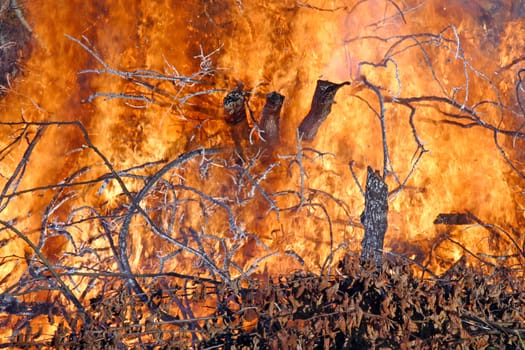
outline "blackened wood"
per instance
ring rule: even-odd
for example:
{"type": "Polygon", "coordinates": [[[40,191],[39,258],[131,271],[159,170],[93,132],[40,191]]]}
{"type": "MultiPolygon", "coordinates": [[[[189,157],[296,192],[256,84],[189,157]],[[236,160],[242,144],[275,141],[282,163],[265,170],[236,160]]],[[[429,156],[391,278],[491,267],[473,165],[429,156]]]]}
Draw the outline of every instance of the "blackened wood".
{"type": "Polygon", "coordinates": [[[48,302],[27,302],[21,301],[10,295],[6,293],[0,295],[0,312],[9,314],[14,315],[23,315],[33,317],[40,315],[58,315],[59,311],[52,303],[48,302]]]}
{"type": "Polygon", "coordinates": [[[433,223],[435,224],[450,225],[465,225],[474,224],[475,222],[471,214],[467,213],[440,213],[436,218],[433,223]]]}
{"type": "Polygon", "coordinates": [[[266,102],[263,108],[261,116],[260,127],[264,132],[263,137],[269,145],[275,145],[279,142],[280,126],[280,116],[281,110],[284,100],[284,96],[274,91],[266,95],[266,102]]]}
{"type": "Polygon", "coordinates": [[[388,187],[381,177],[378,171],[374,171],[368,166],[367,173],[368,171],[365,193],[365,208],[361,216],[361,221],[364,226],[364,237],[361,244],[362,248],[361,261],[362,265],[372,264],[380,269],[382,264],[382,253],[384,238],[388,225],[387,221],[388,205],[388,187]]]}
{"type": "Polygon", "coordinates": [[[235,149],[240,161],[244,162],[248,161],[247,154],[246,156],[247,147],[249,143],[250,131],[251,129],[246,119],[240,121],[235,124],[230,124],[232,138],[235,144],[235,149]]]}
{"type": "Polygon", "coordinates": [[[309,141],[314,139],[318,131],[318,129],[323,122],[328,116],[331,111],[332,105],[334,102],[334,98],[336,93],[342,86],[351,84],[349,82],[345,82],[338,84],[323,80],[318,80],[317,83],[310,110],[306,117],[304,118],[299,127],[299,134],[302,140],[309,141]]]}
{"type": "Polygon", "coordinates": [[[246,157],[244,153],[245,144],[249,137],[250,128],[248,124],[245,104],[246,100],[246,94],[241,89],[237,88],[227,94],[223,101],[223,105],[225,113],[225,120],[231,127],[231,133],[235,146],[235,150],[241,161],[246,161],[246,157]]]}
{"type": "Polygon", "coordinates": [[[226,121],[230,124],[236,124],[241,122],[246,119],[245,96],[244,92],[239,88],[233,90],[227,94],[223,101],[223,106],[225,111],[226,117],[225,115],[226,121]]]}
{"type": "Polygon", "coordinates": [[[246,100],[246,95],[241,89],[237,88],[229,92],[224,99],[223,103],[226,121],[231,126],[231,134],[233,141],[235,144],[235,150],[237,154],[242,160],[246,160],[243,149],[244,149],[244,144],[249,136],[249,128],[248,121],[246,117],[246,108],[245,104],[246,100]]]}
{"type": "Polygon", "coordinates": [[[3,87],[9,86],[15,75],[19,74],[20,68],[19,60],[29,55],[31,50],[31,45],[28,44],[31,37],[31,33],[21,20],[21,16],[17,13],[20,9],[16,7],[14,2],[9,0],[0,1],[0,97],[9,90],[3,87]]]}

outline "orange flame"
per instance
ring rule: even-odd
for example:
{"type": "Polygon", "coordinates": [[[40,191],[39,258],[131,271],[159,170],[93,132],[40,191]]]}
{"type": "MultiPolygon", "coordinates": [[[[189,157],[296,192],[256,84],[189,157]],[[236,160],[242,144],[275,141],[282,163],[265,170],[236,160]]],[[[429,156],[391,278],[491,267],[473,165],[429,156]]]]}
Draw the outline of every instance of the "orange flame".
{"type": "MultiPolygon", "coordinates": [[[[131,272],[140,273],[174,270],[183,274],[207,276],[214,272],[231,281],[252,274],[289,273],[297,269],[328,270],[346,250],[358,250],[364,232],[359,219],[364,207],[364,199],[349,167],[349,163],[362,187],[368,165],[387,172],[386,180],[391,191],[385,249],[414,259],[439,275],[465,254],[496,263],[504,256],[515,254],[524,243],[517,230],[523,221],[521,190],[523,93],[520,80],[525,23],[508,8],[493,8],[488,1],[458,2],[434,1],[407,1],[402,8],[393,1],[364,1],[349,5],[343,1],[199,2],[166,1],[155,6],[148,2],[90,1],[58,5],[43,1],[27,2],[26,14],[33,31],[33,53],[24,65],[24,72],[1,102],[3,123],[21,122],[1,127],[4,148],[15,135],[19,138],[0,163],[5,198],[0,215],[37,246],[51,264],[83,271],[93,267],[123,272],[113,254],[128,255],[131,272]],[[231,127],[224,120],[221,104],[225,94],[238,86],[249,95],[248,107],[257,123],[267,92],[276,91],[285,96],[281,117],[279,145],[270,151],[254,130],[241,144],[252,158],[236,162],[231,127]],[[296,128],[308,112],[317,79],[353,82],[339,91],[331,113],[312,142],[298,142],[296,128]],[[438,224],[435,217],[453,212],[466,215],[468,225],[438,224]],[[40,136],[37,125],[28,125],[21,121],[50,122],[40,136]],[[12,185],[8,179],[21,164],[25,171],[12,185]],[[20,162],[33,139],[35,146],[26,163],[20,162]],[[136,210],[127,223],[126,210],[136,210]],[[193,158],[176,158],[189,151],[193,158]],[[58,186],[69,178],[70,187],[58,186]]],[[[2,231],[1,289],[7,292],[26,272],[28,259],[36,259],[33,249],[11,229],[2,231]]],[[[104,284],[75,274],[67,283],[83,298],[95,297],[104,284]]],[[[45,301],[50,296],[42,291],[32,301],[45,301]]]]}

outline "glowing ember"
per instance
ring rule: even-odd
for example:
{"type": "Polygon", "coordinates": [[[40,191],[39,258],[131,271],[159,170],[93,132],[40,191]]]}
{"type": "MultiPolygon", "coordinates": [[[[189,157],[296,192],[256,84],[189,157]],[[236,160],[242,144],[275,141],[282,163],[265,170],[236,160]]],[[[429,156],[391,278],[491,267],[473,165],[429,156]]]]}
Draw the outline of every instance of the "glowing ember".
{"type": "MultiPolygon", "coordinates": [[[[83,303],[99,295],[111,277],[93,278],[98,272],[122,274],[139,297],[145,286],[156,283],[150,274],[170,272],[236,283],[253,274],[262,277],[299,270],[332,271],[334,264],[347,251],[359,251],[364,229],[359,219],[364,208],[363,188],[368,166],[381,172],[390,190],[388,226],[384,250],[412,259],[439,275],[465,255],[470,265],[483,261],[511,266],[524,242],[517,229],[523,222],[521,203],[523,147],[523,43],[525,23],[517,14],[524,9],[496,8],[484,1],[406,1],[402,8],[392,1],[360,1],[351,6],[342,1],[277,1],[253,2],[233,1],[166,1],[155,6],[148,2],[88,1],[58,5],[41,0],[26,2],[26,18],[33,31],[32,55],[24,64],[23,73],[1,101],[2,138],[0,170],[2,177],[0,276],[2,291],[35,302],[47,302],[58,295],[62,303],[83,303]],[[297,140],[297,128],[310,109],[318,80],[342,83],[327,117],[309,140],[297,140]],[[267,96],[277,99],[280,134],[268,141],[259,125],[267,96]],[[30,276],[63,277],[53,288],[72,293],[33,292],[31,283],[16,285],[30,276]],[[239,108],[247,117],[232,121],[224,111],[224,99],[231,90],[241,94],[239,108]],[[145,274],[143,278],[131,278],[130,273],[145,274]]],[[[175,305],[163,315],[165,321],[178,312],[175,305]]],[[[46,336],[55,329],[42,319],[46,336]]],[[[205,303],[194,313],[205,314],[205,303]]]]}

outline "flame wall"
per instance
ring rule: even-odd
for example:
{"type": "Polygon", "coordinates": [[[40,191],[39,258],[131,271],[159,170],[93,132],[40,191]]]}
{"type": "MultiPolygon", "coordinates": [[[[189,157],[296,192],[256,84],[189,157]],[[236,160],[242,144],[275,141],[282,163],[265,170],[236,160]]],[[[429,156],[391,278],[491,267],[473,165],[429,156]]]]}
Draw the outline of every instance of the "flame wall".
{"type": "MultiPolygon", "coordinates": [[[[298,197],[290,192],[272,197],[282,211],[279,217],[259,191],[247,205],[237,203],[235,216],[252,238],[246,238],[239,264],[255,261],[262,246],[288,255],[265,266],[272,274],[302,268],[296,256],[304,258],[307,268],[320,269],[331,250],[341,243],[357,250],[363,233],[359,220],[364,201],[347,166],[353,160],[358,179],[363,184],[367,166],[382,169],[383,155],[377,96],[363,85],[364,79],[378,87],[387,99],[385,106],[386,134],[393,169],[400,179],[410,176],[403,190],[391,198],[386,248],[428,262],[439,273],[466,252],[443,238],[452,237],[474,252],[490,251],[508,254],[507,247],[492,243],[493,234],[478,225],[456,227],[435,225],[433,221],[439,213],[468,212],[489,223],[516,230],[523,219],[520,193],[523,182],[502,155],[502,149],[517,170],[521,169],[522,140],[499,134],[500,150],[495,144],[494,130],[482,126],[462,128],[442,120],[462,121],[465,108],[476,111],[486,124],[507,130],[518,130],[523,116],[515,92],[525,29],[519,5],[494,2],[433,1],[396,3],[391,1],[339,2],[274,1],[263,4],[245,1],[72,1],[59,5],[38,0],[25,3],[27,19],[33,29],[33,53],[24,65],[24,72],[1,102],[2,121],[81,121],[91,140],[118,171],[147,162],[173,159],[181,153],[203,147],[232,145],[230,132],[223,119],[221,103],[225,93],[238,85],[251,92],[250,106],[258,117],[266,93],[275,90],[286,96],[282,114],[280,156],[297,152],[295,129],[308,111],[317,79],[353,82],[339,92],[331,114],[312,143],[302,144],[327,154],[303,160],[308,176],[301,178],[301,169],[288,158],[275,156],[272,160],[280,165],[259,181],[266,194],[307,189],[313,206],[298,206],[298,197]],[[130,81],[108,73],[77,74],[82,70],[104,68],[92,55],[64,35],[68,34],[87,44],[116,71],[155,70],[167,74],[188,76],[202,69],[202,57],[220,49],[210,57],[217,69],[207,83],[218,91],[180,103],[164,99],[162,104],[99,98],[89,103],[80,103],[94,92],[136,93],[141,90],[130,81]],[[414,169],[414,155],[418,150],[417,138],[427,151],[414,169]],[[457,108],[436,99],[409,100],[424,96],[440,96],[458,104],[457,108]],[[418,107],[413,122],[412,129],[408,104],[418,107]]],[[[55,185],[88,165],[90,170],[77,179],[93,179],[109,171],[74,125],[49,126],[31,156],[18,190],[55,185]]],[[[14,196],[0,215],[37,243],[40,239],[44,253],[53,261],[60,261],[72,247],[69,238],[42,229],[42,216],[56,192],[53,187],[14,196]]],[[[107,215],[118,213],[127,202],[118,184],[111,180],[105,186],[75,187],[51,213],[55,224],[67,221],[72,211],[88,205],[107,215]]],[[[235,198],[238,188],[232,173],[215,163],[206,178],[198,177],[199,161],[182,166],[170,179],[174,184],[194,186],[216,198],[235,198]]],[[[130,261],[136,271],[155,270],[166,243],[143,230],[144,223],[137,219],[132,225],[130,261]]],[[[27,267],[21,258],[34,252],[11,232],[4,231],[0,255],[5,258],[1,273],[5,286],[21,277],[27,267]]],[[[198,208],[189,204],[179,218],[181,225],[231,238],[225,214],[215,207],[213,219],[203,221],[198,208]]],[[[74,239],[89,245],[101,235],[99,224],[81,222],[67,229],[74,239]]],[[[3,178],[10,177],[28,144],[22,137],[0,164],[3,178]]],[[[2,126],[2,144],[6,146],[14,135],[22,135],[21,125],[2,126]]],[[[179,268],[198,271],[194,256],[179,260],[179,268]]],[[[145,178],[125,180],[131,192],[139,190],[145,178]]],[[[25,131],[28,141],[36,135],[36,126],[25,131]]],[[[387,178],[391,190],[397,186],[394,175],[387,178]]],[[[511,234],[519,246],[523,238],[516,232],[511,234]]],[[[160,190],[157,200],[149,196],[150,206],[160,203],[160,190]]],[[[162,82],[158,87],[180,91],[162,82]]],[[[193,198],[186,193],[180,197],[190,202],[193,198]]],[[[263,171],[260,165],[251,170],[263,171]]]]}

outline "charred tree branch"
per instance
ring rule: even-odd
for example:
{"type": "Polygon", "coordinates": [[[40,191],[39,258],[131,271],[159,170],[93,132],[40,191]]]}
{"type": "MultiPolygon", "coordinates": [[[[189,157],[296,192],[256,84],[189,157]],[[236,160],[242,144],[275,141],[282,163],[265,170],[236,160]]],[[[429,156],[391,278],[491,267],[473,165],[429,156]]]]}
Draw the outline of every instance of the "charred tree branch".
{"type": "Polygon", "coordinates": [[[0,213],[8,206],[10,200],[7,196],[9,191],[14,192],[16,191],[21,180],[24,175],[27,164],[34,149],[38,142],[41,138],[46,128],[46,125],[40,125],[35,135],[29,144],[21,160],[18,164],[16,168],[4,187],[0,195],[0,200],[4,203],[0,203],[0,213]]]}
{"type": "MultiPolygon", "coordinates": [[[[380,110],[378,116],[380,122],[381,130],[382,141],[383,153],[383,182],[389,172],[393,173],[388,149],[387,137],[386,133],[385,110],[385,105],[384,98],[378,87],[377,87],[370,83],[364,77],[364,82],[366,86],[372,90],[376,95],[378,97],[380,110]]],[[[367,182],[368,185],[368,179],[367,182]]]]}
{"type": "Polygon", "coordinates": [[[20,238],[27,244],[28,244],[41,261],[46,267],[53,277],[55,282],[57,283],[61,291],[70,302],[78,309],[79,313],[83,315],[84,321],[88,324],[92,322],[90,315],[86,311],[81,303],[77,298],[73,292],[64,282],[53,266],[39,248],[24,234],[14,226],[8,222],[0,219],[0,224],[2,225],[14,233],[20,238]]]}
{"type": "Polygon", "coordinates": [[[298,128],[300,137],[303,141],[312,141],[316,136],[318,129],[328,116],[330,114],[335,95],[340,88],[351,83],[345,82],[338,84],[323,80],[318,80],[312,101],[310,111],[300,124],[298,128]]]}

